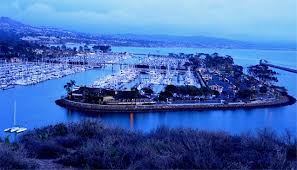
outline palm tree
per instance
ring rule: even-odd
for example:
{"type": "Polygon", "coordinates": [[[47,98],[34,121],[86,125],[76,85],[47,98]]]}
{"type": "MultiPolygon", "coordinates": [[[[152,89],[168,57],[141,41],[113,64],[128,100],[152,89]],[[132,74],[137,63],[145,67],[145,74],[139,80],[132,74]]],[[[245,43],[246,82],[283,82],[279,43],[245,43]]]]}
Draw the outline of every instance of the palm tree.
{"type": "Polygon", "coordinates": [[[68,96],[72,96],[71,95],[73,88],[74,87],[76,82],[73,80],[71,80],[64,85],[64,89],[65,89],[68,95],[68,96]]]}

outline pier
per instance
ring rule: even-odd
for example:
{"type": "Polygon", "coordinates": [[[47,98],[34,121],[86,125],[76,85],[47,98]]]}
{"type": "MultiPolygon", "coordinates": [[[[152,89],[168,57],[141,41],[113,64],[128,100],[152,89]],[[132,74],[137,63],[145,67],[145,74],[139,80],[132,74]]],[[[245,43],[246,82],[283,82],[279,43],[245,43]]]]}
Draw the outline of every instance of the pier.
{"type": "Polygon", "coordinates": [[[290,72],[295,73],[297,73],[297,69],[294,69],[281,66],[275,65],[269,63],[265,60],[260,60],[260,65],[264,65],[274,68],[279,69],[290,72]]]}

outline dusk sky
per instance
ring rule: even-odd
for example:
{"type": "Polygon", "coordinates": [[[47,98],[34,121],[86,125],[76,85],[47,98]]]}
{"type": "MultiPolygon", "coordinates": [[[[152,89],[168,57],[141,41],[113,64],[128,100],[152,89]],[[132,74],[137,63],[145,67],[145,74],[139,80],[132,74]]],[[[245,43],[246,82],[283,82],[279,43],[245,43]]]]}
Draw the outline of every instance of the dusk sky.
{"type": "Polygon", "coordinates": [[[49,26],[62,28],[84,32],[112,34],[131,33],[136,34],[159,34],[182,35],[198,35],[218,37],[223,37],[232,39],[262,41],[296,41],[296,0],[0,0],[0,16],[7,16],[22,22],[38,26],[49,26]]]}

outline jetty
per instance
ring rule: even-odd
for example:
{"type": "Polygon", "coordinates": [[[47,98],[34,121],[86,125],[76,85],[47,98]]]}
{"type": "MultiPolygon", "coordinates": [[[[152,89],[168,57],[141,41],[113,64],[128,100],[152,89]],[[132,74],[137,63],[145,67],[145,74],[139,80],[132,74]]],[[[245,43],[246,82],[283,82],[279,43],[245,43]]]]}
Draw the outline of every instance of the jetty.
{"type": "Polygon", "coordinates": [[[260,65],[264,65],[274,68],[290,72],[295,73],[297,73],[297,69],[294,69],[281,66],[275,65],[268,63],[268,61],[264,60],[260,60],[260,65]]]}

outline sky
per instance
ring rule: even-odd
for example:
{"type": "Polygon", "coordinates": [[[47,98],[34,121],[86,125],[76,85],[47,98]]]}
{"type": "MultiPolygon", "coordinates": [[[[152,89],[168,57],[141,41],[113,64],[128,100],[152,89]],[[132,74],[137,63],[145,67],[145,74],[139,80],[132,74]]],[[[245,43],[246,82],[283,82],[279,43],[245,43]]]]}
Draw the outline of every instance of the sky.
{"type": "Polygon", "coordinates": [[[296,0],[0,0],[0,15],[9,17],[25,23],[37,26],[49,26],[84,32],[104,34],[121,34],[125,33],[140,34],[161,34],[176,35],[199,36],[209,36],[251,41],[276,41],[291,42],[296,41],[297,36],[296,31],[297,14],[296,9],[296,0]]]}

